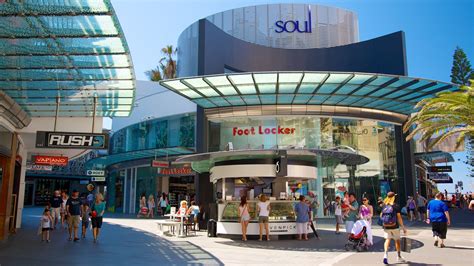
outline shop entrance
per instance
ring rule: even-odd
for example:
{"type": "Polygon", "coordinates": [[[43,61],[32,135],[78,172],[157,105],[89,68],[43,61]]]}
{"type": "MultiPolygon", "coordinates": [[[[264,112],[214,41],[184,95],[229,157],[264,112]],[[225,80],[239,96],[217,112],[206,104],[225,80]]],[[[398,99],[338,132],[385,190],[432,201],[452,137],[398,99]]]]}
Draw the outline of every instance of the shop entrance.
{"type": "Polygon", "coordinates": [[[34,182],[27,182],[25,185],[25,194],[24,205],[27,206],[32,206],[34,201],[34,182]]]}
{"type": "Polygon", "coordinates": [[[178,207],[180,201],[185,200],[189,202],[194,199],[195,191],[194,176],[170,176],[169,179],[169,199],[170,205],[174,207],[178,207]]]}

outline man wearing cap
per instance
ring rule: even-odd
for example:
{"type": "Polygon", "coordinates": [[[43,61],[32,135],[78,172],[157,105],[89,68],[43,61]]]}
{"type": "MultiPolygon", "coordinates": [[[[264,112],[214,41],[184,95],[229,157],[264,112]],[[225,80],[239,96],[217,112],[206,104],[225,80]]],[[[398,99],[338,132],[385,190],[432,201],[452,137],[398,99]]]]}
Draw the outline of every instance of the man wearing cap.
{"type": "Polygon", "coordinates": [[[406,235],[407,231],[403,223],[402,217],[400,212],[400,208],[395,202],[395,198],[396,194],[390,191],[384,201],[384,205],[381,212],[380,216],[383,223],[385,243],[384,244],[384,254],[383,263],[388,265],[388,252],[391,240],[392,238],[395,242],[395,246],[397,251],[397,263],[404,263],[405,261],[401,256],[400,233],[400,226],[406,235]]]}

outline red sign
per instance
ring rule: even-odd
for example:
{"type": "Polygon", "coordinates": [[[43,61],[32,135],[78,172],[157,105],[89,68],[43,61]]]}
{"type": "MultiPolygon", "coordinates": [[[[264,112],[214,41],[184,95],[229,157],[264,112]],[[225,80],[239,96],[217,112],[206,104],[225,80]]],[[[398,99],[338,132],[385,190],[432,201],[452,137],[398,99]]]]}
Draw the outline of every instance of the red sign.
{"type": "Polygon", "coordinates": [[[267,127],[260,126],[256,127],[244,128],[244,129],[236,127],[233,128],[233,136],[240,136],[245,135],[243,136],[254,135],[292,135],[294,134],[296,129],[294,128],[280,127],[282,126],[274,127],[267,127]]]}
{"type": "Polygon", "coordinates": [[[52,165],[67,166],[68,162],[68,157],[58,156],[43,156],[37,155],[39,156],[35,156],[35,164],[38,165],[52,165]]]}
{"type": "Polygon", "coordinates": [[[183,175],[192,174],[193,172],[191,168],[187,167],[182,167],[184,168],[161,168],[159,172],[160,174],[165,175],[183,175]]]}
{"type": "Polygon", "coordinates": [[[163,161],[153,160],[151,166],[151,167],[164,168],[168,168],[169,166],[169,162],[167,161],[163,161]]]}

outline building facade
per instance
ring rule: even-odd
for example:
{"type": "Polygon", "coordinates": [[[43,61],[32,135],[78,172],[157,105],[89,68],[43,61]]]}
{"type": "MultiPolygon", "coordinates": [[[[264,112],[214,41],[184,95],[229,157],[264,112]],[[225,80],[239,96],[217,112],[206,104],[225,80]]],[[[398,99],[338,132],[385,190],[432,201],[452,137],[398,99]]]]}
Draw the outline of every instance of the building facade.
{"type": "MultiPolygon", "coordinates": [[[[369,40],[359,41],[357,16],[353,12],[325,6],[298,4],[279,4],[240,8],[212,15],[195,22],[182,32],[178,41],[178,79],[162,81],[160,85],[197,105],[197,111],[192,115],[194,126],[192,133],[194,142],[166,156],[162,151],[177,148],[167,142],[158,148],[159,138],[156,132],[170,129],[159,119],[149,120],[154,129],[142,123],[143,130],[135,132],[136,124],[114,134],[112,144],[139,138],[137,149],[145,152],[148,143],[161,152],[142,154],[139,158],[129,157],[116,161],[111,159],[116,151],[102,160],[111,173],[120,165],[116,179],[109,179],[108,185],[118,187],[115,180],[125,176],[122,187],[127,187],[132,192],[121,192],[129,207],[124,212],[136,211],[139,193],[154,194],[165,191],[167,180],[148,166],[154,158],[169,160],[192,169],[195,198],[211,216],[215,216],[212,205],[231,187],[230,198],[237,197],[243,188],[275,196],[276,187],[284,193],[314,194],[320,203],[317,211],[320,216],[332,214],[328,204],[345,191],[354,191],[358,197],[367,196],[373,201],[391,190],[397,192],[401,201],[414,194],[416,187],[415,162],[413,144],[405,141],[402,126],[418,101],[442,91],[459,89],[455,85],[424,79],[407,77],[407,66],[404,32],[397,32],[369,40]],[[258,179],[259,175],[268,178],[271,174],[257,171],[232,184],[229,180],[216,183],[218,169],[224,167],[250,167],[257,164],[263,169],[279,160],[279,155],[291,154],[287,163],[291,176],[285,175],[287,182],[286,187],[258,179]],[[137,170],[129,170],[140,166],[149,178],[150,186],[138,190],[137,170]],[[310,166],[312,173],[294,171],[310,166]],[[356,161],[344,160],[344,156],[356,161]],[[246,183],[241,180],[254,180],[246,183]]],[[[177,138],[183,133],[176,127],[167,133],[177,138]]],[[[93,159],[92,164],[100,162],[93,159]]]]}

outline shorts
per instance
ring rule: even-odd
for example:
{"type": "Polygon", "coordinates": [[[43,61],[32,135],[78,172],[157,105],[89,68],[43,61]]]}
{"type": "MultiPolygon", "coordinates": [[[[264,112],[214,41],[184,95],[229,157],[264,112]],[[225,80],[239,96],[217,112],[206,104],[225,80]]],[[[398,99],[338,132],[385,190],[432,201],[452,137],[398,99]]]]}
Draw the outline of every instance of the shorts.
{"type": "Polygon", "coordinates": [[[447,231],[447,222],[432,222],[432,228],[433,236],[437,236],[442,239],[446,239],[447,231]]]}
{"type": "Polygon", "coordinates": [[[259,216],[259,221],[258,219],[259,223],[268,223],[269,221],[269,217],[267,216],[259,216]]]}
{"type": "Polygon", "coordinates": [[[49,231],[53,229],[51,228],[47,227],[49,228],[42,228],[43,233],[45,231],[49,231]]]}
{"type": "Polygon", "coordinates": [[[87,228],[89,224],[89,220],[84,220],[83,218],[82,223],[82,227],[86,227],[87,228]]]}
{"type": "Polygon", "coordinates": [[[93,229],[94,228],[101,228],[102,226],[103,221],[103,217],[102,216],[99,216],[95,217],[91,217],[91,221],[93,229]]]}
{"type": "Polygon", "coordinates": [[[389,239],[400,240],[400,229],[398,228],[394,229],[384,229],[384,237],[385,239],[389,239]]]}
{"type": "Polygon", "coordinates": [[[426,213],[426,208],[422,206],[423,207],[418,207],[418,212],[422,213],[426,213]]]}
{"type": "Polygon", "coordinates": [[[80,219],[80,215],[70,215],[70,217],[69,215],[67,219],[68,223],[69,228],[70,227],[77,228],[79,227],[80,219]]]}
{"type": "Polygon", "coordinates": [[[336,223],[339,224],[343,224],[344,222],[342,218],[342,215],[335,215],[336,219],[336,223]]]}
{"type": "Polygon", "coordinates": [[[345,228],[347,233],[351,233],[353,227],[355,222],[354,221],[350,221],[346,220],[345,223],[345,228]]]}
{"type": "Polygon", "coordinates": [[[248,215],[242,215],[241,217],[241,221],[249,221],[250,220],[250,216],[248,215]]]}
{"type": "Polygon", "coordinates": [[[54,222],[55,218],[60,219],[61,217],[61,208],[59,207],[57,208],[52,208],[51,211],[51,215],[54,222]]]}

